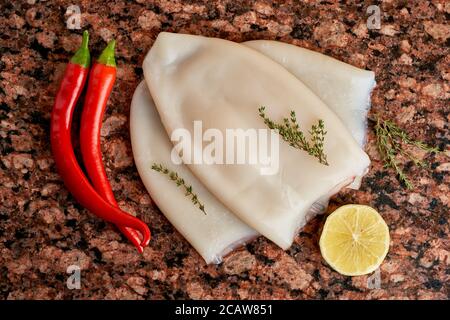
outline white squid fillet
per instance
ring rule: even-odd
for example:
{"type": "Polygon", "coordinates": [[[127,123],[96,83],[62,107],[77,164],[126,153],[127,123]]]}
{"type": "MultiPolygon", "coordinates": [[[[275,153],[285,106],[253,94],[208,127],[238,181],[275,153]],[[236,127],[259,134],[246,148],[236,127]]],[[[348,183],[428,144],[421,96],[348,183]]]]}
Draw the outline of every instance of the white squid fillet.
{"type": "Polygon", "coordinates": [[[267,56],[283,66],[300,80],[336,113],[361,147],[365,145],[367,125],[367,114],[370,108],[370,95],[372,90],[375,85],[375,76],[374,72],[361,69],[345,63],[320,53],[293,45],[275,41],[261,40],[244,42],[243,44],[267,56]]]}
{"type": "Polygon", "coordinates": [[[169,136],[175,129],[184,128],[193,133],[193,121],[202,120],[203,130],[214,128],[225,133],[225,129],[267,128],[258,114],[258,107],[267,106],[267,116],[278,121],[294,110],[302,128],[309,128],[320,119],[324,120],[326,128],[325,149],[330,165],[325,166],[303,151],[291,147],[284,141],[280,141],[280,167],[275,175],[260,175],[260,165],[243,164],[239,165],[202,164],[196,165],[189,164],[190,169],[209,191],[243,221],[284,249],[291,245],[296,231],[307,222],[309,209],[316,201],[335,193],[342,187],[350,183],[355,177],[363,175],[370,162],[367,156],[338,117],[307,87],[279,64],[250,48],[225,40],[161,32],[143,63],[145,78],[164,126],[169,136]]]}
{"type": "Polygon", "coordinates": [[[173,146],[162,125],[158,114],[148,90],[145,82],[141,82],[135,91],[131,105],[130,118],[130,129],[133,154],[139,174],[146,188],[157,205],[167,218],[200,254],[207,263],[220,263],[222,257],[235,248],[256,237],[258,233],[242,222],[218,201],[193,175],[185,165],[176,165],[171,162],[170,154],[173,146]],[[184,189],[178,186],[165,175],[151,169],[153,163],[161,164],[169,169],[177,172],[193,189],[205,206],[207,211],[206,215],[186,197],[184,189]]]}
{"type": "MultiPolygon", "coordinates": [[[[376,83],[374,72],[361,69],[345,63],[320,53],[293,45],[276,41],[264,40],[255,40],[242,43],[245,45],[265,55],[280,64],[300,80],[335,112],[361,147],[365,146],[367,127],[367,115],[370,108],[370,94],[376,83]]],[[[363,176],[358,176],[348,187],[354,189],[359,189],[363,176]]]]}

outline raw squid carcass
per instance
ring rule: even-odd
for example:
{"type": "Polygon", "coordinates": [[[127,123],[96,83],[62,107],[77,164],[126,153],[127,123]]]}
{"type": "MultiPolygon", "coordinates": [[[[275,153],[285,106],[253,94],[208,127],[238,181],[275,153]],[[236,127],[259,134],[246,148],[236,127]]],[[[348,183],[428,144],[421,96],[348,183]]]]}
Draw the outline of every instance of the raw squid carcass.
{"type": "Polygon", "coordinates": [[[370,95],[372,90],[375,85],[375,72],[363,70],[335,59],[326,55],[293,45],[276,41],[260,40],[244,42],[243,44],[267,56],[283,66],[300,80],[336,113],[351,133],[361,147],[365,144],[367,125],[367,114],[370,108],[370,95]]]}
{"type": "MultiPolygon", "coordinates": [[[[339,118],[307,87],[279,64],[250,48],[228,41],[197,36],[161,33],[146,58],[143,65],[145,78],[169,137],[175,129],[184,128],[193,133],[194,121],[201,120],[204,129],[213,128],[223,132],[227,129],[267,128],[258,114],[259,106],[267,106],[267,116],[277,121],[289,115],[291,110],[295,110],[302,128],[309,128],[321,118],[326,125],[325,151],[328,156],[328,166],[319,163],[317,159],[281,141],[279,147],[279,171],[273,175],[260,175],[260,165],[248,164],[232,165],[210,164],[189,164],[190,169],[209,191],[213,194],[239,218],[284,249],[290,247],[297,229],[307,222],[309,210],[316,201],[327,197],[353,181],[355,177],[363,175],[369,164],[369,159],[339,118]]],[[[193,153],[198,152],[196,144],[192,141],[194,148],[193,153]]]]}
{"type": "Polygon", "coordinates": [[[168,219],[199,253],[207,263],[219,263],[223,256],[235,248],[256,237],[258,233],[242,222],[219,202],[192,174],[185,165],[175,165],[171,160],[171,151],[173,146],[166,132],[163,127],[145,82],[141,82],[135,91],[131,105],[130,122],[131,141],[134,158],[139,174],[146,188],[155,202],[168,219]],[[205,206],[207,213],[206,215],[185,196],[185,190],[177,185],[166,176],[151,169],[154,163],[163,165],[169,169],[177,172],[193,189],[205,206]]]}

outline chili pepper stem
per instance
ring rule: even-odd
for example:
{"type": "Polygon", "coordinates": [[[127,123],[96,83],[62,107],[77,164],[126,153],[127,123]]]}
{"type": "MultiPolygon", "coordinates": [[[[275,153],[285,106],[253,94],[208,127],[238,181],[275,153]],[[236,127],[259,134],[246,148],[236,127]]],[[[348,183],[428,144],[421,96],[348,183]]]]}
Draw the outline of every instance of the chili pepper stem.
{"type": "Polygon", "coordinates": [[[114,58],[115,44],[115,40],[111,40],[106,47],[102,52],[97,61],[99,63],[103,64],[107,66],[116,67],[115,56],[114,58]]]}
{"type": "Polygon", "coordinates": [[[90,64],[91,59],[90,54],[88,47],[89,38],[89,34],[87,30],[86,29],[83,33],[81,46],[80,47],[75,53],[73,57],[71,58],[70,62],[74,64],[77,64],[85,68],[88,68],[90,64]]]}

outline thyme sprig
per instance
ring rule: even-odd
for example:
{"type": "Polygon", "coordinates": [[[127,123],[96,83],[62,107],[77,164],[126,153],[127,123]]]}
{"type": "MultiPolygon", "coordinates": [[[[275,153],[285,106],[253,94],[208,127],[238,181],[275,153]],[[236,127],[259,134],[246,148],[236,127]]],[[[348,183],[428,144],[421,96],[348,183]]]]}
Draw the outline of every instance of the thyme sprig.
{"type": "Polygon", "coordinates": [[[179,176],[175,171],[172,171],[165,167],[160,164],[158,164],[154,163],[151,168],[156,171],[159,172],[168,176],[170,180],[174,181],[178,187],[182,186],[185,190],[185,196],[190,197],[193,204],[196,205],[206,216],[206,213],[205,208],[203,204],[198,198],[197,194],[194,193],[191,185],[187,185],[184,179],[179,176]]]}
{"type": "Polygon", "coordinates": [[[259,116],[263,119],[265,124],[271,129],[277,130],[281,137],[292,147],[306,151],[308,154],[317,158],[319,162],[325,165],[329,165],[327,161],[327,157],[324,151],[324,138],[327,132],[325,130],[324,121],[320,119],[316,125],[312,125],[311,129],[307,132],[311,135],[310,141],[307,140],[297,121],[295,111],[291,111],[290,118],[284,118],[281,124],[276,123],[267,117],[265,113],[265,107],[261,106],[258,110],[259,112],[259,116]]]}
{"type": "Polygon", "coordinates": [[[439,148],[430,146],[421,141],[415,140],[409,136],[406,132],[391,121],[387,120],[382,120],[378,117],[374,117],[374,121],[376,121],[375,130],[377,147],[382,159],[385,163],[385,167],[389,167],[394,169],[400,181],[404,184],[407,189],[412,189],[414,186],[403,171],[399,163],[396,158],[398,154],[400,154],[410,159],[416,166],[424,167],[427,165],[425,161],[418,159],[408,152],[403,147],[404,144],[412,145],[430,153],[436,153],[440,152],[439,148]]]}

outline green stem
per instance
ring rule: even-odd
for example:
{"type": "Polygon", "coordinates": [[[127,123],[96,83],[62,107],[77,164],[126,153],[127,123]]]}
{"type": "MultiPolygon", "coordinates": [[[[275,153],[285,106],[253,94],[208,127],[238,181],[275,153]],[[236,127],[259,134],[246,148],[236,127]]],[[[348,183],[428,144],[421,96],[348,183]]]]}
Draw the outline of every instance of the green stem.
{"type": "Polygon", "coordinates": [[[79,48],[71,59],[70,62],[74,64],[77,64],[85,68],[89,68],[91,59],[90,57],[90,53],[88,47],[89,38],[89,34],[87,30],[86,29],[83,33],[81,46],[79,48]]]}
{"type": "Polygon", "coordinates": [[[97,61],[99,63],[103,64],[107,66],[116,67],[115,56],[114,58],[115,44],[115,40],[111,40],[101,54],[97,61]]]}

